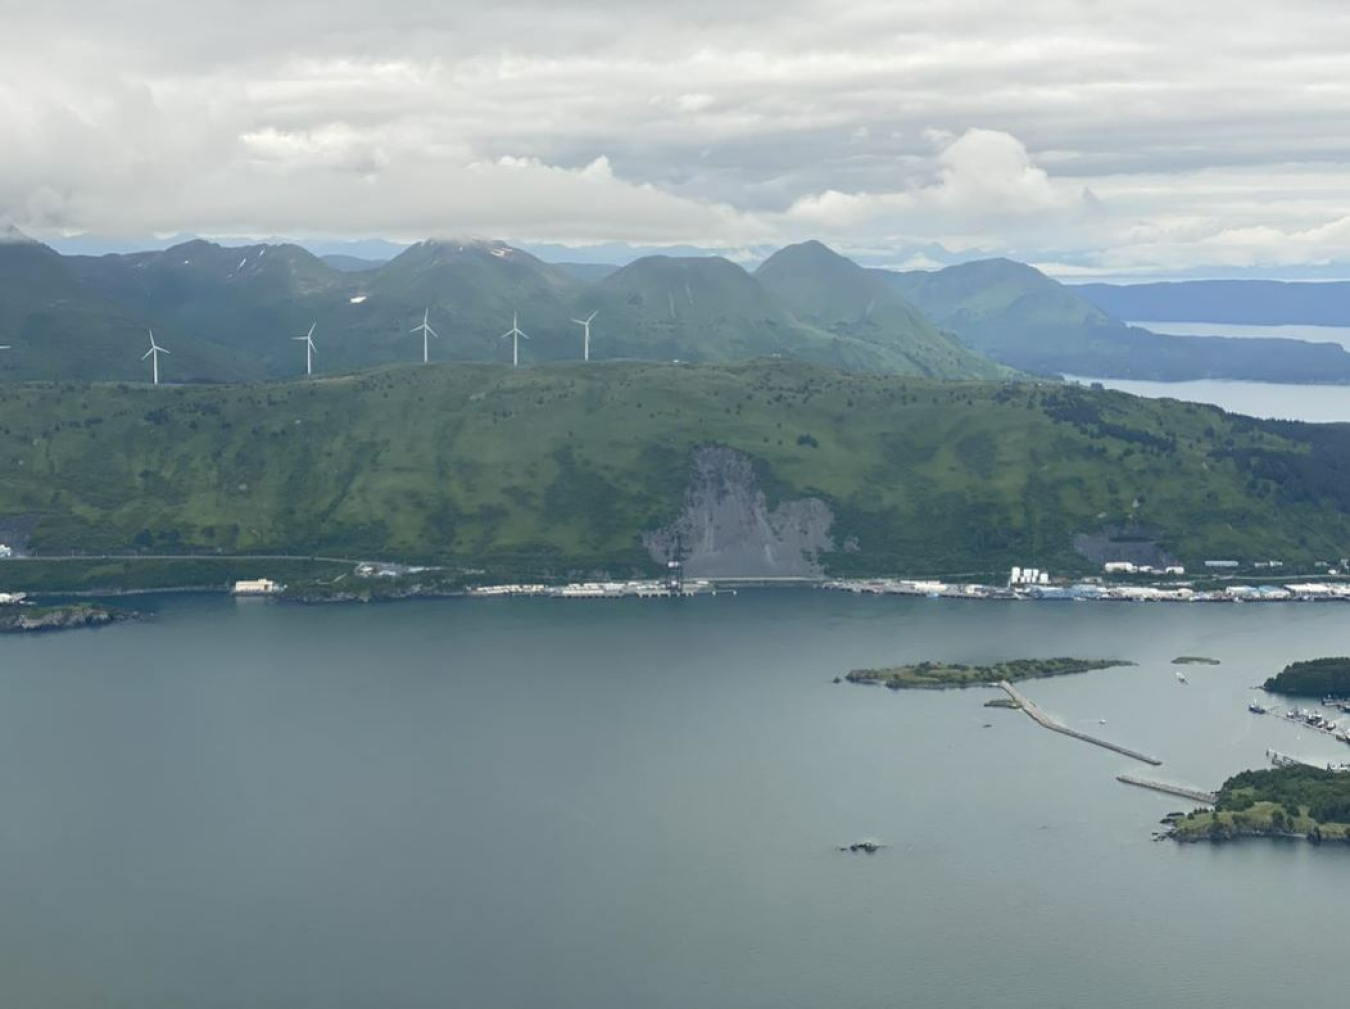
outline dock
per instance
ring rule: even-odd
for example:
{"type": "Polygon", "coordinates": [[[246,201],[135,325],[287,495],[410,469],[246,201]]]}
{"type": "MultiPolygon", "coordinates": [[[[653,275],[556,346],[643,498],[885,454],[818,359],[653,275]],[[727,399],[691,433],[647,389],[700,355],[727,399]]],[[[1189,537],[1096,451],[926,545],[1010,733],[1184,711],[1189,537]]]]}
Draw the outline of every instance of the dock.
{"type": "Polygon", "coordinates": [[[1056,721],[1046,714],[1033,702],[1028,699],[1008,681],[1001,681],[996,685],[1006,693],[1035,721],[1045,728],[1109,750],[1150,765],[1160,766],[1163,761],[1071,728],[1056,721]]]}
{"type": "MultiPolygon", "coordinates": [[[[1297,766],[1321,770],[1323,766],[1300,758],[1287,755],[1267,748],[1266,754],[1274,767],[1292,767],[1297,766]]],[[[1342,773],[1350,772],[1350,764],[1345,763],[1337,764],[1329,762],[1325,766],[1326,770],[1342,773]]]]}
{"type": "Polygon", "coordinates": [[[1123,774],[1117,776],[1117,780],[1126,784],[1192,800],[1208,805],[1214,805],[1217,800],[1217,794],[1163,782],[1123,774]]]}

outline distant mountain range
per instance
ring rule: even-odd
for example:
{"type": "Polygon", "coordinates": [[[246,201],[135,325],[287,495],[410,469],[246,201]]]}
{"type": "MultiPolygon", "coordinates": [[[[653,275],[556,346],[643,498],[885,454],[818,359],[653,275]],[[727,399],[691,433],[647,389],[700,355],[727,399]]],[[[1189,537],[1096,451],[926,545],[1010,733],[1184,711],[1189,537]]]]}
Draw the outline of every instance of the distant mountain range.
{"type": "Polygon", "coordinates": [[[1262,325],[1291,325],[1350,326],[1350,282],[1290,282],[1259,280],[1204,280],[1133,285],[1085,284],[1074,289],[1098,306],[1119,318],[1134,320],[1262,325]]]}
{"type": "MultiPolygon", "coordinates": [[[[1297,383],[1350,383],[1350,355],[1340,345],[1283,339],[1168,336],[1125,324],[1121,318],[1150,318],[1118,310],[1132,288],[1110,288],[1121,300],[1092,299],[1101,285],[1063,286],[1030,266],[1003,259],[992,259],[949,267],[935,272],[879,273],[942,328],[952,331],[969,346],[1015,368],[1032,372],[1159,381],[1226,379],[1297,383]]],[[[1321,288],[1340,285],[1304,284],[1285,287],[1321,288]]],[[[1265,284],[1259,281],[1236,281],[1236,285],[1265,284]]]]}
{"type": "MultiPolygon", "coordinates": [[[[507,361],[510,349],[499,338],[517,312],[524,332],[522,363],[575,360],[581,353],[581,330],[572,320],[598,312],[591,348],[595,358],[716,363],[776,356],[859,371],[951,379],[996,379],[1023,372],[1163,380],[1218,378],[1297,382],[1350,382],[1350,354],[1336,344],[1276,340],[1169,337],[1126,325],[1109,300],[1133,289],[1064,286],[1029,266],[998,258],[927,272],[898,272],[861,266],[814,241],[772,253],[753,273],[722,257],[649,255],[621,267],[591,262],[550,263],[505,243],[479,240],[421,242],[385,262],[343,253],[321,258],[295,244],[220,245],[198,239],[153,252],[67,257],[10,229],[0,233],[0,342],[15,348],[0,355],[0,378],[12,380],[144,380],[149,369],[140,361],[150,327],[170,353],[162,369],[167,382],[246,381],[292,377],[303,372],[303,353],[293,340],[316,322],[317,371],[342,372],[420,358],[421,341],[409,331],[427,310],[439,335],[432,357],[448,361],[507,361]]],[[[1282,285],[1326,289],[1342,285],[1282,285]]]]}
{"type": "Polygon", "coordinates": [[[517,313],[528,338],[521,354],[526,363],[580,358],[582,332],[572,320],[598,311],[591,351],[598,358],[718,362],[776,356],[864,371],[944,378],[998,378],[1009,372],[935,327],[897,292],[889,292],[861,267],[816,245],[809,252],[837,277],[873,291],[849,319],[844,312],[784,301],[787,273],[770,270],[768,283],[724,258],[647,256],[617,270],[553,265],[503,243],[487,241],[431,241],[415,244],[386,264],[364,262],[353,256],[327,262],[296,245],[221,246],[197,239],[162,251],[100,256],[61,256],[45,246],[12,233],[0,246],[0,340],[16,347],[0,364],[0,375],[10,379],[144,379],[146,369],[138,358],[150,327],[171,353],[163,372],[170,381],[234,381],[295,376],[303,369],[303,356],[291,340],[316,322],[317,366],[322,372],[345,371],[417,358],[421,342],[408,331],[427,310],[440,336],[433,353],[438,360],[507,361],[507,346],[498,339],[517,313]]]}

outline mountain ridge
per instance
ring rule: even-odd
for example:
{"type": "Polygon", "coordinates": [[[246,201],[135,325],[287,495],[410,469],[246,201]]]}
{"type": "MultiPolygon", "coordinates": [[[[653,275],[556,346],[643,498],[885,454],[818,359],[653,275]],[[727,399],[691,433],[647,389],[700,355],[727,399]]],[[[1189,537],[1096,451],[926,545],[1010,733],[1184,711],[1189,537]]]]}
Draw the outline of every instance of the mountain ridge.
{"type": "Polygon", "coordinates": [[[1333,344],[1277,339],[1168,336],[1122,322],[1083,296],[1081,288],[1063,285],[1030,266],[1005,259],[989,259],[959,265],[932,272],[879,272],[941,327],[952,330],[965,343],[1010,366],[1034,373],[1164,381],[1225,379],[1322,384],[1350,384],[1350,353],[1333,344]]]}
{"type": "Polygon", "coordinates": [[[706,361],[788,356],[849,369],[952,377],[995,377],[1005,371],[936,331],[918,312],[896,312],[875,332],[855,334],[798,320],[752,273],[721,257],[648,256],[589,279],[505,243],[488,239],[433,239],[411,245],[389,262],[365,270],[338,269],[298,245],[263,243],[228,247],[194,238],[157,252],[63,257],[39,243],[6,245],[51,269],[46,287],[59,287],[100,325],[78,329],[68,320],[48,318],[45,326],[27,328],[40,307],[23,303],[24,292],[0,285],[0,333],[25,346],[0,371],[8,379],[46,379],[60,376],[61,354],[32,355],[26,344],[41,339],[90,344],[85,378],[136,379],[142,371],[127,334],[152,327],[186,349],[165,368],[166,381],[199,380],[235,381],[296,376],[304,363],[291,340],[315,325],[316,363],[321,372],[347,372],[413,358],[419,348],[407,333],[426,311],[440,335],[433,352],[439,360],[503,360],[501,334],[516,316],[529,338],[521,351],[524,364],[576,357],[580,332],[572,320],[600,310],[591,350],[596,357],[706,361]]]}
{"type": "Polygon", "coordinates": [[[1146,529],[1168,553],[1194,565],[1208,557],[1281,558],[1292,568],[1339,554],[1350,535],[1350,425],[1277,424],[1228,415],[1215,408],[1028,381],[958,382],[853,373],[787,360],[723,365],[607,362],[592,366],[400,365],[350,376],[254,385],[163,388],[112,383],[15,385],[0,400],[1,525],[29,527],[34,552],[259,553],[384,557],[491,568],[496,575],[657,569],[643,537],[671,529],[683,513],[700,446],[718,446],[746,459],[771,512],[788,522],[809,517],[819,564],[830,573],[994,573],[1016,564],[1088,572],[1094,565],[1074,550],[1077,535],[1146,529]],[[814,501],[795,512],[775,504],[814,501]]]}

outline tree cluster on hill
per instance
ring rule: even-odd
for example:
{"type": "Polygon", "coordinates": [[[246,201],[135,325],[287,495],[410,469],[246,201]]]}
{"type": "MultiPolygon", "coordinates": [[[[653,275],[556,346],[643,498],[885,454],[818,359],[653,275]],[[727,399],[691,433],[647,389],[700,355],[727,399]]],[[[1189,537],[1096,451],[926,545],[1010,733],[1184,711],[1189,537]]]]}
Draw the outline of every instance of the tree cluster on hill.
{"type": "Polygon", "coordinates": [[[1341,697],[1350,696],[1350,657],[1327,657],[1292,663],[1277,675],[1267,679],[1263,687],[1266,691],[1285,695],[1321,697],[1332,696],[1341,697]]]}
{"type": "Polygon", "coordinates": [[[1216,803],[1216,809],[1235,812],[1247,810],[1259,802],[1275,803],[1282,807],[1288,817],[1297,818],[1302,810],[1320,824],[1350,824],[1350,774],[1301,765],[1241,772],[1224,783],[1216,803]]]}

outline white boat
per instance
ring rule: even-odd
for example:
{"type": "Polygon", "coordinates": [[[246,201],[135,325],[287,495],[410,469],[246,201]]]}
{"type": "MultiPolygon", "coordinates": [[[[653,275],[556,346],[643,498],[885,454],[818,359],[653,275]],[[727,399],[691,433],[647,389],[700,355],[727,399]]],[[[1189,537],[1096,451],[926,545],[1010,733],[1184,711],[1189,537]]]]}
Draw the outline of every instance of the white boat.
{"type": "Polygon", "coordinates": [[[1175,675],[1180,683],[1185,684],[1189,682],[1186,677],[1181,671],[1177,671],[1175,675]]]}

